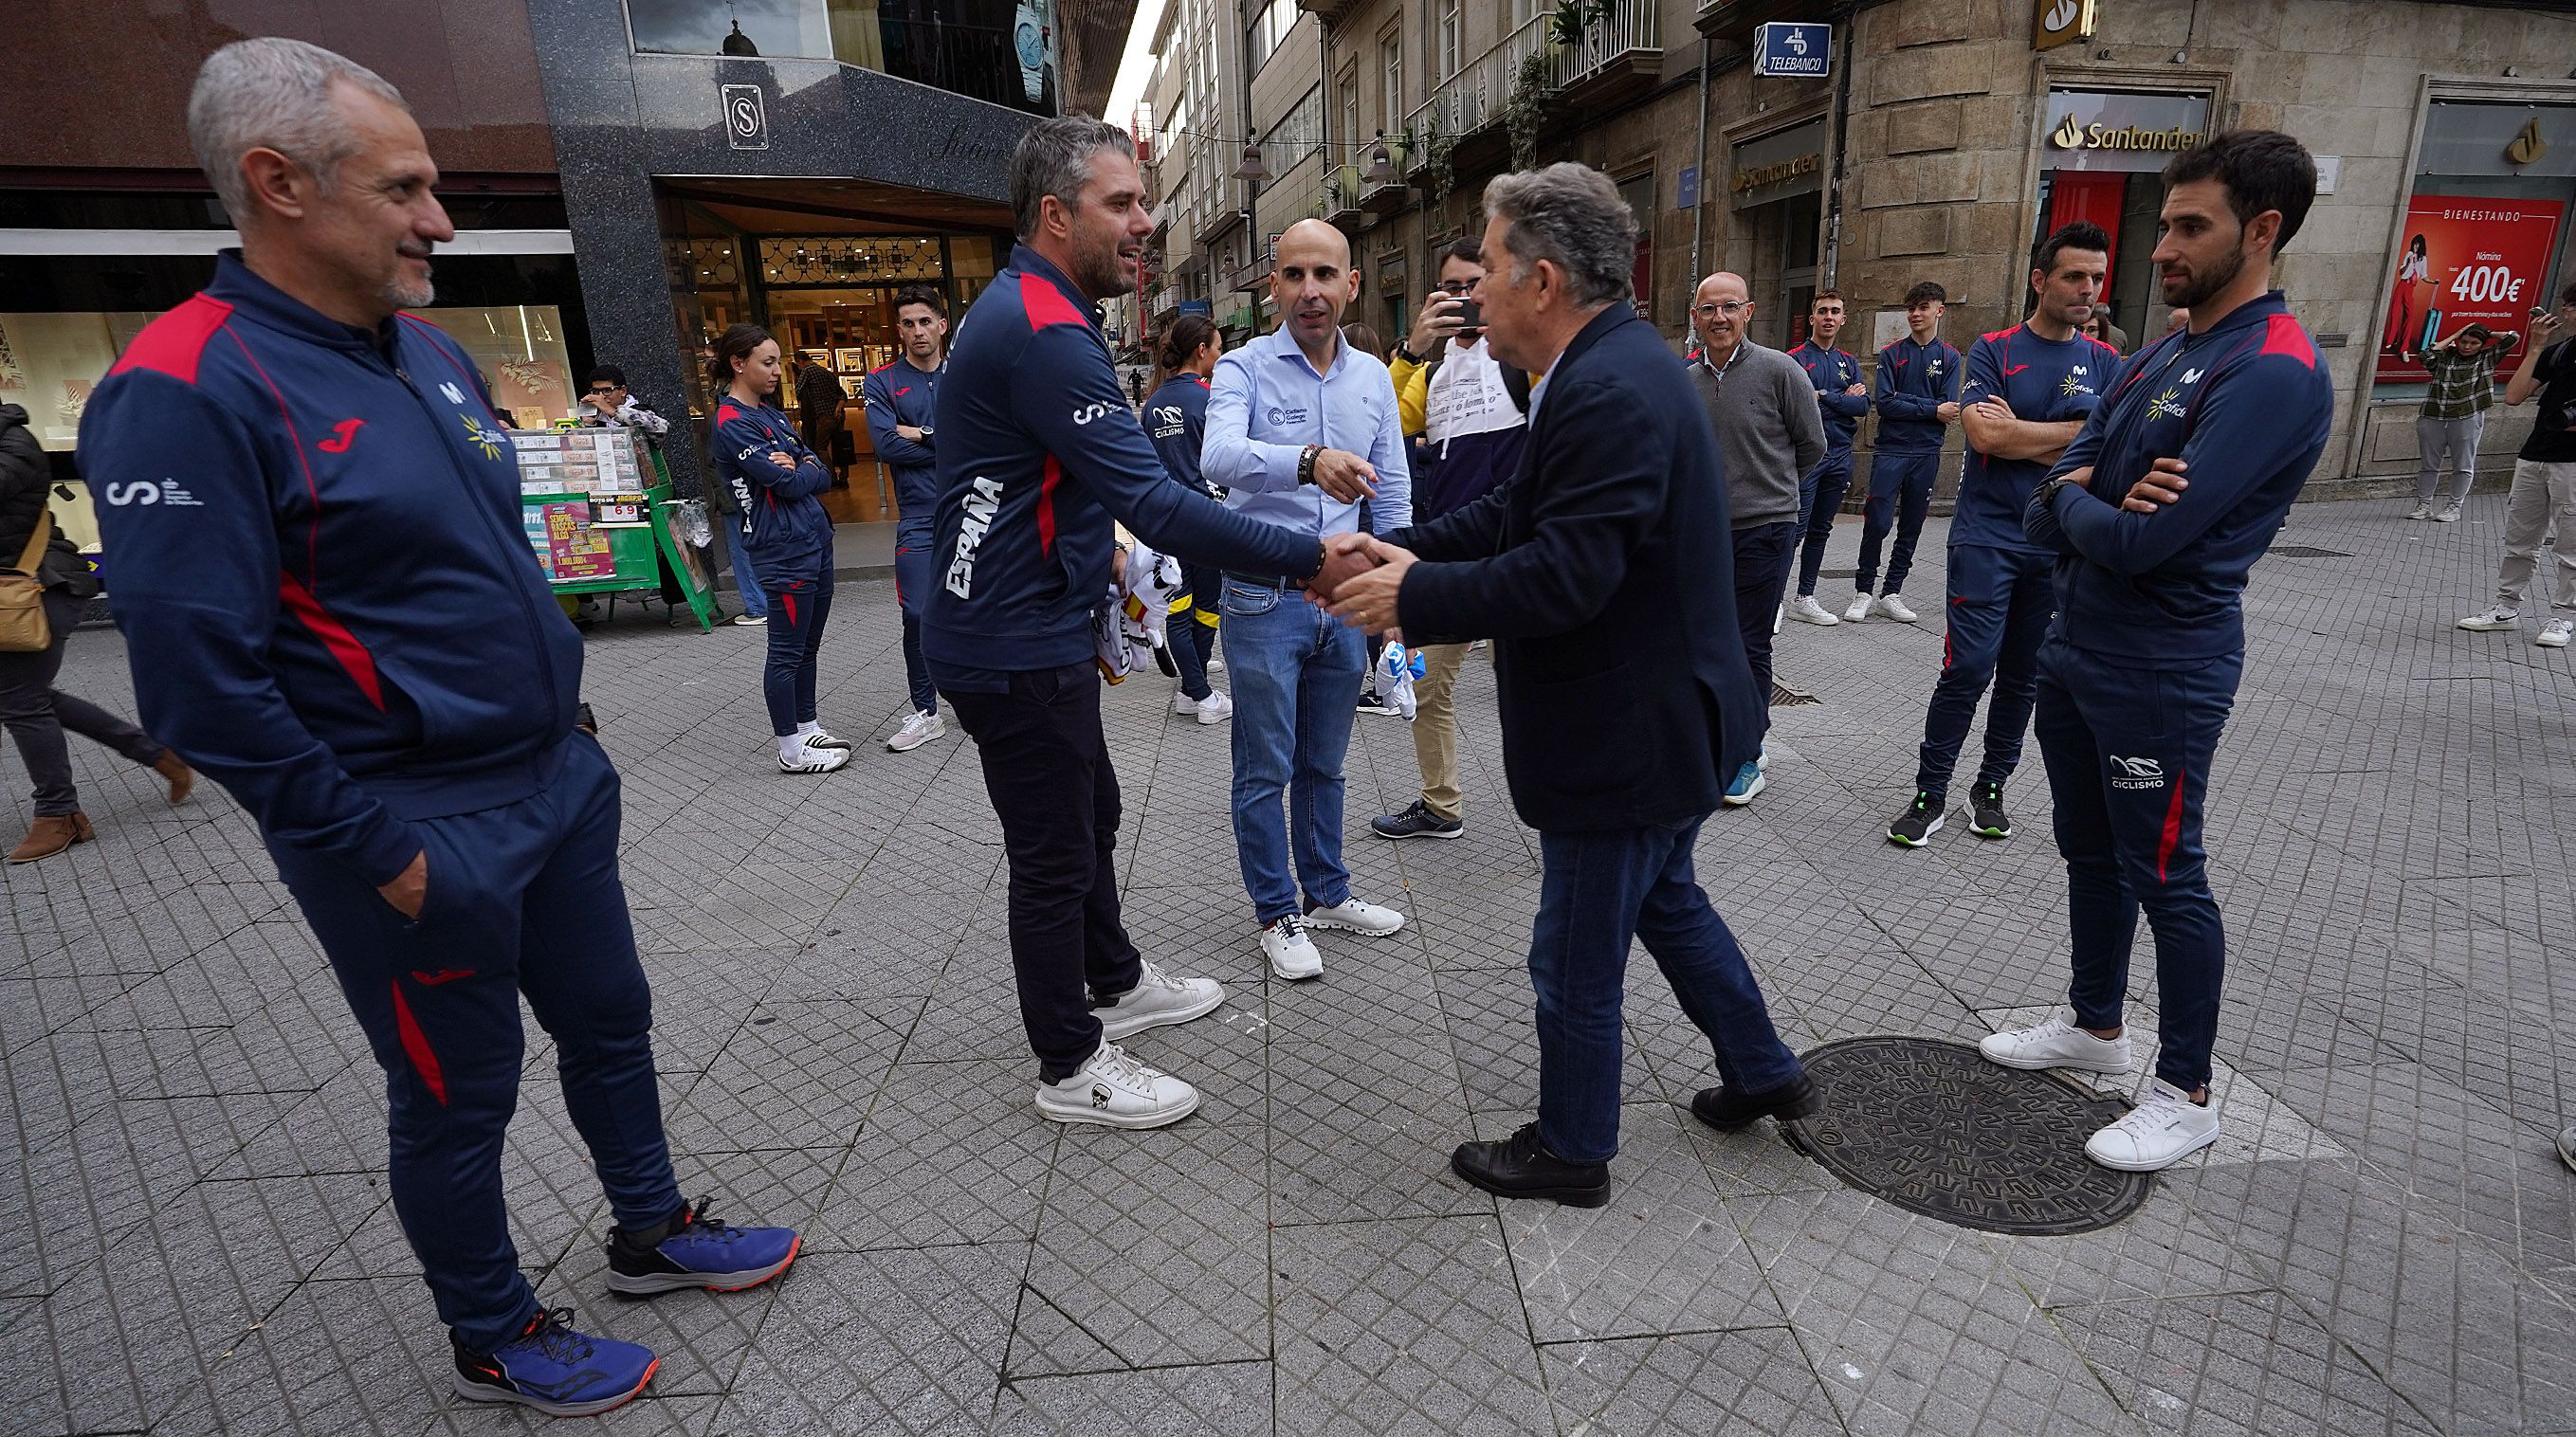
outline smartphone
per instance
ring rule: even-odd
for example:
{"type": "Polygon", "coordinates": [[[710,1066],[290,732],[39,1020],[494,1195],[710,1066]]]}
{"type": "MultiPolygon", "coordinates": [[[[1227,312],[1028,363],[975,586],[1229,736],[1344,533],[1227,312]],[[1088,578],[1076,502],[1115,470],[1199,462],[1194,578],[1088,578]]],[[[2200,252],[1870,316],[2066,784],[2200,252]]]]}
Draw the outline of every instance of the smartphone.
{"type": "Polygon", "coordinates": [[[1482,333],[1481,307],[1474,299],[1462,298],[1456,313],[1462,328],[1460,332],[1462,336],[1482,333]]]}

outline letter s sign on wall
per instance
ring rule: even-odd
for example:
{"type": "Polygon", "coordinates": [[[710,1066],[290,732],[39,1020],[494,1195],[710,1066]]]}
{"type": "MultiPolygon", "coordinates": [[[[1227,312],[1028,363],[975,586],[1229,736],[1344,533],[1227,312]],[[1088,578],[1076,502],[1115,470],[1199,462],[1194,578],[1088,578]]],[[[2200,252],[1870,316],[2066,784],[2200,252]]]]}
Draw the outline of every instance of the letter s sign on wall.
{"type": "Polygon", "coordinates": [[[756,84],[724,84],[719,87],[729,147],[733,149],[760,151],[770,149],[770,136],[766,120],[765,103],[761,87],[756,84]]]}

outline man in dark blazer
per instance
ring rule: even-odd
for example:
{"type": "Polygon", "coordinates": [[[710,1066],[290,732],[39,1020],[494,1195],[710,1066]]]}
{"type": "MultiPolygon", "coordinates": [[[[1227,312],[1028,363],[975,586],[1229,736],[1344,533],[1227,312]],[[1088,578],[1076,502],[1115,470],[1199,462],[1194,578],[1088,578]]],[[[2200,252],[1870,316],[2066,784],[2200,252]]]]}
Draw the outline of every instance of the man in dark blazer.
{"type": "Polygon", "coordinates": [[[1766,696],[1756,693],[1736,623],[1726,485],[1715,439],[1678,360],[1628,307],[1635,223],[1611,182],[1596,169],[1566,162],[1495,179],[1486,190],[1485,277],[1476,288],[1497,360],[1545,376],[1532,392],[1529,437],[1517,473],[1495,492],[1432,523],[1335,543],[1372,552],[1381,565],[1334,590],[1335,612],[1364,629],[1400,628],[1411,643],[1493,639],[1508,783],[1517,811],[1542,837],[1543,889],[1530,954],[1542,1062],[1538,1119],[1503,1141],[1462,1144],[1452,1162],[1461,1177],[1493,1193],[1596,1206],[1608,1201],[1607,1163],[1616,1151],[1621,1083],[1623,975],[1632,937],[1641,938],[1712,1045],[1724,1085],[1697,1094],[1692,1112],[1721,1131],[1814,1111],[1813,1088],[1775,1030],[1742,951],[1694,878],[1693,840],[1763,736],[1766,696]]]}

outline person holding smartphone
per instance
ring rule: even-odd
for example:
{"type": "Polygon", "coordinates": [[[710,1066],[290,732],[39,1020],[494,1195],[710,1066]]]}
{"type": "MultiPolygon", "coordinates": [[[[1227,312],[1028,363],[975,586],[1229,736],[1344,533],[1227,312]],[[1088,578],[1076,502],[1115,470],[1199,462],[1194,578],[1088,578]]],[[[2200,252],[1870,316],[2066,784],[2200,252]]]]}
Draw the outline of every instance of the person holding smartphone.
{"type": "MultiPolygon", "coordinates": [[[[1495,361],[1487,348],[1483,317],[1470,291],[1485,275],[1479,238],[1469,237],[1453,242],[1442,256],[1436,289],[1427,296],[1409,336],[1397,349],[1390,369],[1399,395],[1399,416],[1409,440],[1418,440],[1413,497],[1417,520],[1438,518],[1480,497],[1507,479],[1518,467],[1526,437],[1527,377],[1495,361]]],[[[1424,646],[1425,675],[1415,684],[1416,712],[1411,728],[1421,782],[1419,799],[1401,811],[1372,820],[1372,832],[1385,839],[1459,838],[1464,831],[1452,692],[1470,645],[1455,643],[1424,646]]]]}
{"type": "MultiPolygon", "coordinates": [[[[2507,383],[2503,402],[2510,407],[2539,399],[2534,425],[2517,458],[2505,515],[2505,555],[2500,565],[2496,601],[2492,609],[2459,620],[2457,628],[2478,632],[2520,629],[2520,603],[2537,565],[2537,550],[2554,523],[2564,547],[2576,532],[2576,338],[2576,282],[2561,290],[2555,311],[2533,309],[2524,358],[2507,383]]],[[[2549,618],[2533,641],[2542,647],[2566,647],[2576,635],[2576,557],[2561,546],[2555,564],[2557,582],[2549,618]]]]}

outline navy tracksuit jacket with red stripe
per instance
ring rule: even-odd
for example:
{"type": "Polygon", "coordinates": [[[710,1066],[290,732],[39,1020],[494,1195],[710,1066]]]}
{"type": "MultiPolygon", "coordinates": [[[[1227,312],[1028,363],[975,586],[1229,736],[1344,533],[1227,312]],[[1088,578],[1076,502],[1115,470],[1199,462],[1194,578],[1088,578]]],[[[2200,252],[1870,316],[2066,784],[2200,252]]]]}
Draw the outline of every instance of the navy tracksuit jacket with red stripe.
{"type": "Polygon", "coordinates": [[[649,1042],[650,1005],[617,872],[618,777],[593,739],[572,734],[583,653],[524,536],[515,457],[469,358],[445,333],[410,315],[364,331],[331,320],[272,286],[227,252],[210,287],[143,329],[93,395],[82,421],[79,466],[92,488],[144,726],[229,791],[255,819],[390,1081],[390,1188],[444,1321],[477,1352],[514,1336],[538,1308],[509,1238],[497,1160],[523,1066],[521,995],[557,1040],[565,1097],[621,1224],[644,1227],[681,1205],[661,1130],[649,1042]],[[426,862],[426,903],[408,920],[377,893],[419,856],[426,862]]]}
{"type": "Polygon", "coordinates": [[[2127,361],[2052,474],[2092,469],[2091,486],[2038,490],[2024,512],[2027,537],[2055,553],[2056,616],[2041,652],[2035,726],[2051,782],[2058,842],[2069,869],[2073,978],[2069,995],[2080,1025],[2099,1028],[2119,1024],[2134,925],[2142,907],[2156,938],[2161,1004],[2157,1076],[2188,1093],[2209,1079],[2224,962],[2224,933],[2205,869],[2201,825],[2210,768],[2243,668],[2242,594],[2252,565],[2268,548],[2326,443],[2333,409],[2332,383],[2313,340],[2275,291],[2232,310],[2203,334],[2169,334],[2127,361]],[[2161,458],[2181,458],[2189,485],[2176,502],[2143,515],[2120,508],[2126,493],[2161,458]]]}
{"type": "Polygon", "coordinates": [[[932,587],[924,620],[924,652],[944,687],[956,683],[961,669],[988,674],[1046,669],[1090,661],[1096,649],[1089,616],[1106,601],[1113,544],[1112,517],[1156,549],[1192,562],[1256,573],[1311,576],[1322,558],[1315,538],[1230,513],[1169,476],[1117,381],[1088,300],[1052,265],[1022,245],[960,321],[938,398],[932,587]]]}

